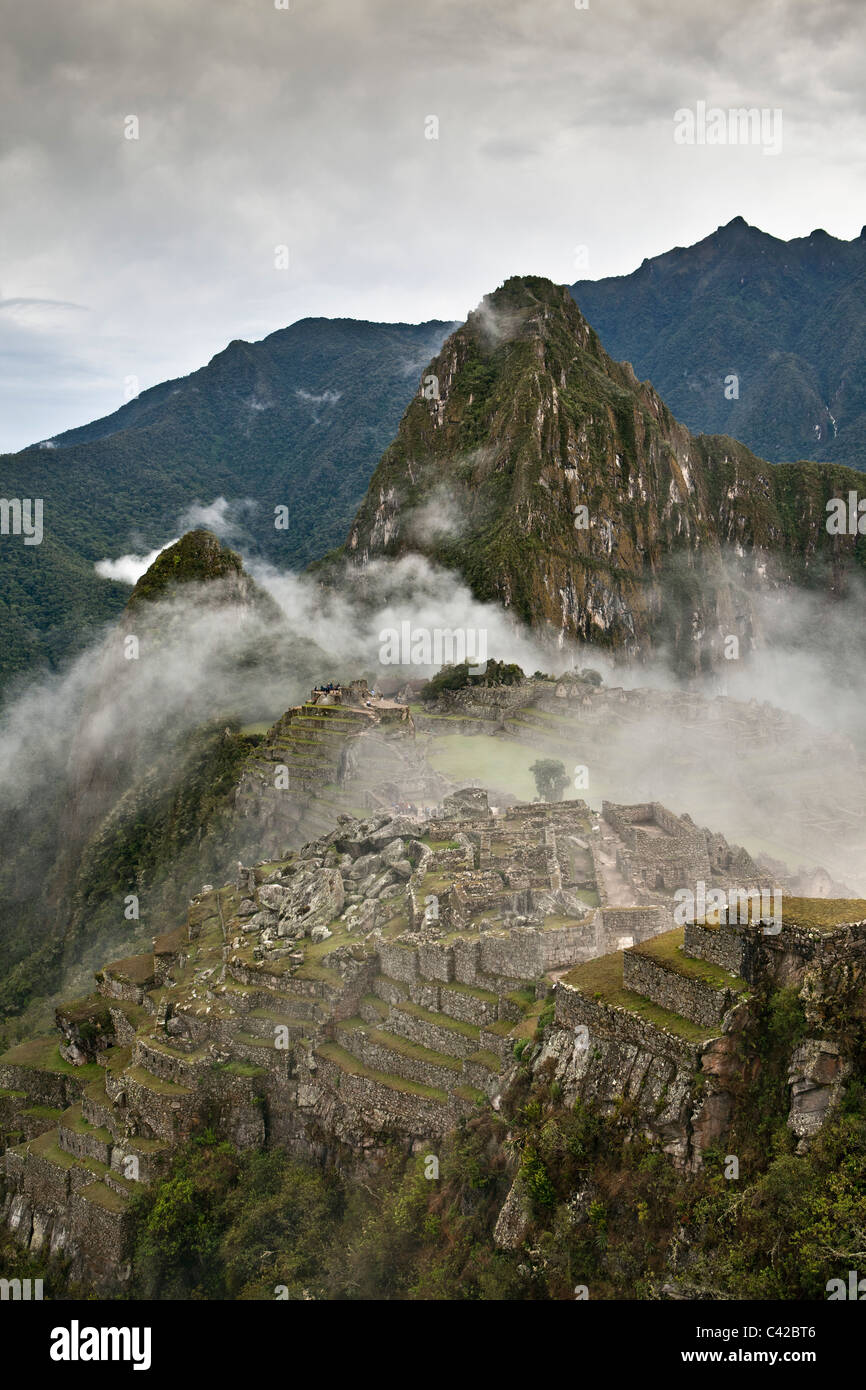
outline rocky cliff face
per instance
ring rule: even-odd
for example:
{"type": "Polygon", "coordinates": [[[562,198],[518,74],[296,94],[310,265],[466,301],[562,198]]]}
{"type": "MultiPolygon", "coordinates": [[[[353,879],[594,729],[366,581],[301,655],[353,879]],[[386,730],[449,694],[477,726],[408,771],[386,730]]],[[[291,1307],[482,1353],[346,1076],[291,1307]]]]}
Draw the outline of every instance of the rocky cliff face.
{"type": "Polygon", "coordinates": [[[863,542],[857,537],[828,535],[825,502],[856,487],[860,475],[838,466],[766,464],[730,437],[693,436],[673,417],[650,383],[639,383],[630,367],[611,360],[565,288],[529,276],[511,279],[482,302],[433,360],[392,444],[382,458],[346,542],[345,554],[361,568],[373,557],[419,550],[462,573],[479,598],[501,602],[521,619],[558,637],[573,636],[636,653],[666,645],[684,672],[711,666],[729,634],[750,641],[756,621],[754,593],[797,583],[843,592],[850,569],[860,561],[863,542]]]}

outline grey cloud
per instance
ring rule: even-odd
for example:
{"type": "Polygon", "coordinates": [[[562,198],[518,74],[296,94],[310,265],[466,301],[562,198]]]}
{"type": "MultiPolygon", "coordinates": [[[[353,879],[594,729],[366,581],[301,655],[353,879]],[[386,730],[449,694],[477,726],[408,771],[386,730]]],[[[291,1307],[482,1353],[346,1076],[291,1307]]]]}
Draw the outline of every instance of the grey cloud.
{"type": "Polygon", "coordinates": [[[589,274],[625,273],[659,250],[698,239],[738,214],[780,236],[811,232],[817,197],[829,232],[857,236],[864,203],[862,58],[866,13],[857,0],[782,0],[771,8],[733,0],[720,11],[714,0],[594,0],[587,12],[544,0],[407,7],[401,0],[321,0],[278,12],[265,0],[234,3],[98,0],[74,9],[60,0],[29,6],[2,0],[0,176],[12,195],[4,204],[4,292],[10,298],[90,305],[87,339],[71,343],[57,326],[41,326],[45,356],[72,352],[91,387],[67,390],[60,420],[49,391],[26,391],[0,446],[18,445],[115,409],[126,374],[148,384],[195,369],[233,338],[256,338],[308,314],[407,320],[456,318],[509,274],[533,270],[564,282],[576,278],[574,244],[590,247],[589,274]],[[672,112],[697,101],[784,107],[785,152],[772,166],[751,149],[734,159],[673,147],[672,112]],[[140,140],[125,141],[122,121],[130,113],[140,117],[140,140]],[[274,270],[274,246],[290,246],[290,270],[274,270]],[[440,120],[440,140],[424,140],[424,120],[434,113],[440,120]]]}

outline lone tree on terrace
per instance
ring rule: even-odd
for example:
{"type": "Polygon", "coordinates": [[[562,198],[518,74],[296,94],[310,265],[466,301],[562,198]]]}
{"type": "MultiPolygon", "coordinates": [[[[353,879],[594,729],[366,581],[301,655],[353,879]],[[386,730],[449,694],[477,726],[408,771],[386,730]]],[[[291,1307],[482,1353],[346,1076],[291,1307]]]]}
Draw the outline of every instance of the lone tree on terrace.
{"type": "Polygon", "coordinates": [[[561,761],[553,759],[542,759],[535,762],[530,769],[534,776],[539,800],[552,802],[561,800],[569,780],[564,765],[561,761]]]}

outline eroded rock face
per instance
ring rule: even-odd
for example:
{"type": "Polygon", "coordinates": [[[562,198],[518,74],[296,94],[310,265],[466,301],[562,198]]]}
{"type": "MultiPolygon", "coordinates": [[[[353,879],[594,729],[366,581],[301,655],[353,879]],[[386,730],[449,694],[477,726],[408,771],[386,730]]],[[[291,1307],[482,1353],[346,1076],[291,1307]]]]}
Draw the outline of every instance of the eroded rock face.
{"type": "Polygon", "coordinates": [[[498,1216],[493,1233],[494,1244],[500,1249],[515,1251],[521,1248],[527,1237],[531,1224],[531,1218],[519,1176],[514,1180],[498,1216]]]}
{"type": "Polygon", "coordinates": [[[851,1064],[843,1057],[836,1043],[821,1039],[806,1039],[794,1050],[789,1067],[788,1082],[791,1087],[791,1102],[787,1125],[798,1139],[797,1153],[807,1152],[812,1141],[839,1100],[844,1082],[851,1071],[851,1064]]]}
{"type": "Polygon", "coordinates": [[[281,937],[299,938],[312,932],[314,928],[327,925],[342,912],[345,902],[344,881],[339,870],[322,868],[313,863],[304,863],[287,884],[264,884],[258,890],[258,902],[276,914],[277,934],[281,937]]]}
{"type": "Polygon", "coordinates": [[[623,1039],[594,1036],[588,1046],[584,1038],[565,1028],[554,1028],[546,1037],[534,1065],[536,1071],[553,1062],[552,1078],[562,1087],[563,1101],[572,1105],[577,1098],[594,1101],[605,1113],[611,1113],[621,1097],[636,1102],[642,1126],[677,1162],[686,1162],[690,1148],[689,1121],[693,1074],[675,1059],[623,1039]]]}
{"type": "Polygon", "coordinates": [[[733,1097],[727,1090],[709,1094],[692,1117],[692,1144],[697,1156],[723,1141],[729,1131],[733,1107],[733,1097]]]}

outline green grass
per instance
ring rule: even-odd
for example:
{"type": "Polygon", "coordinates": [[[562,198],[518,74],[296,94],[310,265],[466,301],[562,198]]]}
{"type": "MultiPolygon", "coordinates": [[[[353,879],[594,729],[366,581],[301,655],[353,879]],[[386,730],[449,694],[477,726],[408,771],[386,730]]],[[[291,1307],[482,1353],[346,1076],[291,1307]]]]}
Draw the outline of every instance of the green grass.
{"type": "Polygon", "coordinates": [[[40,1121],[44,1121],[50,1126],[56,1126],[61,1117],[65,1112],[61,1109],[41,1104],[35,1104],[24,1109],[22,1113],[40,1121]]]}
{"type": "Polygon", "coordinates": [[[680,927],[645,941],[634,948],[632,953],[650,958],[670,967],[679,974],[702,982],[719,989],[726,987],[741,992],[748,988],[745,981],[732,975],[716,964],[687,956],[683,952],[684,928],[680,927]]]}
{"type": "Polygon", "coordinates": [[[188,1088],[177,1083],[164,1080],[139,1067],[132,1067],[127,1070],[127,1075],[131,1080],[156,1093],[170,1096],[191,1095],[192,1091],[188,1088]]]}
{"type": "Polygon", "coordinates": [[[390,1010],[388,1003],[377,996],[372,994],[368,994],[363,997],[361,1002],[376,1012],[379,1017],[384,1020],[388,1017],[390,1010]]]}
{"type": "Polygon", "coordinates": [[[435,769],[463,784],[473,781],[505,791],[525,801],[531,801],[537,794],[535,780],[529,768],[539,757],[538,750],[518,742],[499,740],[481,735],[432,734],[427,759],[435,769]]]}
{"type": "Polygon", "coordinates": [[[589,919],[585,918],[576,918],[564,915],[552,914],[546,917],[543,924],[543,930],[550,931],[582,926],[586,927],[589,919]]]}
{"type": "Polygon", "coordinates": [[[91,1166],[83,1160],[78,1159],[60,1148],[56,1129],[50,1129],[29,1142],[25,1147],[30,1153],[64,1169],[69,1169],[78,1165],[87,1167],[91,1166]]]}
{"type": "MultiPolygon", "coordinates": [[[[101,1180],[87,1185],[80,1190],[80,1195],[104,1209],[118,1213],[125,1211],[127,1206],[127,1200],[115,1190],[109,1188],[101,1180]]],[[[115,1179],[119,1176],[115,1174],[115,1179]]]]}
{"type": "Polygon", "coordinates": [[[545,1005],[546,1000],[538,1000],[520,1023],[511,1028],[510,1036],[516,1040],[519,1039],[532,1040],[536,1031],[537,1021],[545,1005]]]}
{"type": "Polygon", "coordinates": [[[453,1018],[448,1015],[435,1012],[416,1004],[407,1001],[393,1005],[396,1010],[470,1038],[475,1039],[480,1037],[480,1028],[475,1025],[453,1018]]]}
{"type": "Polygon", "coordinates": [[[439,1088],[428,1086],[389,1074],[376,1071],[366,1066],[345,1049],[334,1043],[325,1042],[318,1045],[317,1053],[324,1058],[332,1061],[344,1071],[358,1075],[394,1090],[405,1092],[443,1103],[447,1102],[447,1093],[439,1088]]]}
{"type": "Polygon", "coordinates": [[[92,1126],[83,1116],[80,1104],[78,1104],[61,1113],[59,1120],[59,1124],[77,1134],[90,1136],[101,1142],[108,1144],[113,1143],[113,1135],[105,1128],[92,1126]]]}
{"type": "Polygon", "coordinates": [[[342,1021],[337,1026],[339,1031],[344,1033],[362,1030],[366,1032],[371,1042],[408,1058],[449,1069],[458,1073],[462,1071],[462,1059],[429,1048],[398,1035],[381,1030],[373,1029],[362,1019],[357,1017],[342,1021]]]}
{"type": "Polygon", "coordinates": [[[468,1085],[461,1085],[454,1088],[454,1094],[462,1099],[477,1105],[485,1105],[489,1103],[488,1098],[483,1092],[476,1088],[468,1085]]]}
{"type": "Polygon", "coordinates": [[[798,926],[823,930],[828,930],[850,922],[866,920],[866,899],[833,899],[803,898],[784,895],[782,899],[782,921],[784,926],[798,926]]]}
{"type": "Polygon", "coordinates": [[[700,1044],[719,1034],[719,1028],[703,1027],[652,1003],[643,996],[622,988],[622,951],[579,964],[563,978],[565,983],[575,987],[580,993],[601,1003],[633,1012],[654,1026],[664,1029],[690,1043],[700,1044]]]}
{"type": "Polygon", "coordinates": [[[502,1064],[498,1055],[490,1050],[482,1049],[470,1056],[467,1060],[481,1065],[490,1071],[498,1075],[501,1069],[502,1064]]]}
{"type": "Polygon", "coordinates": [[[140,954],[111,962],[104,968],[106,972],[110,972],[113,977],[122,979],[143,987],[152,985],[154,975],[153,954],[140,954]]]}
{"type": "Polygon", "coordinates": [[[51,1072],[77,1076],[83,1081],[89,1081],[99,1077],[101,1069],[96,1063],[89,1063],[75,1067],[60,1056],[59,1044],[55,1034],[29,1039],[15,1046],[0,1057],[0,1063],[4,1063],[30,1067],[51,1072]]]}
{"type": "Polygon", "coordinates": [[[530,987],[522,987],[508,992],[505,997],[508,1001],[513,1003],[525,1011],[531,1009],[536,1002],[536,998],[534,989],[530,987]]]}
{"type": "Polygon", "coordinates": [[[574,891],[579,900],[592,909],[600,906],[600,900],[598,892],[594,889],[579,889],[574,891]]]}
{"type": "Polygon", "coordinates": [[[424,875],[419,888],[423,894],[440,894],[453,886],[453,876],[441,871],[439,872],[434,871],[424,875]]]}
{"type": "Polygon", "coordinates": [[[455,981],[440,984],[442,991],[470,996],[488,1003],[498,1004],[498,995],[484,988],[455,981]]]}

